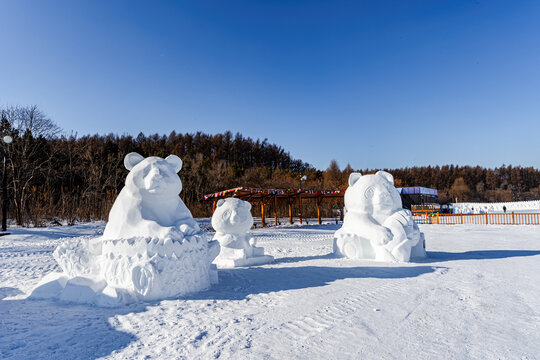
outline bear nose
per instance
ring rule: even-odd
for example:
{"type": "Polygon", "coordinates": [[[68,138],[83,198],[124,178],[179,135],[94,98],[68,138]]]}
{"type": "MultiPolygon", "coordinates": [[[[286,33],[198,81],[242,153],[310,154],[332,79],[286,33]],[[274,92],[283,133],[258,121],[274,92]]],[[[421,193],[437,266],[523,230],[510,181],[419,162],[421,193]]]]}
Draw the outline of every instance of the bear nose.
{"type": "Polygon", "coordinates": [[[153,168],[149,173],[150,176],[155,177],[161,177],[161,173],[159,169],[157,168],[153,168]]]}

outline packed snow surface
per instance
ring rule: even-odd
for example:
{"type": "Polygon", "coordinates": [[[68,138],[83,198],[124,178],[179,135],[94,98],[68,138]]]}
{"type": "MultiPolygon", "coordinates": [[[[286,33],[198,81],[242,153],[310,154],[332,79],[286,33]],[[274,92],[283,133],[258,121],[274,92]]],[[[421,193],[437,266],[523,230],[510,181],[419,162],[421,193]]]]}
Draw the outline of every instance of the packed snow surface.
{"type": "Polygon", "coordinates": [[[264,255],[264,248],[256,246],[256,238],[251,237],[248,232],[253,225],[254,221],[250,211],[251,207],[251,203],[235,198],[229,198],[227,199],[221,199],[217,202],[217,206],[212,217],[212,226],[216,232],[213,239],[218,241],[220,245],[220,253],[213,262],[219,267],[226,268],[255,265],[260,265],[272,262],[274,257],[268,255],[264,255]]]}
{"type": "MultiPolygon", "coordinates": [[[[57,301],[24,299],[45,274],[61,270],[51,254],[63,237],[99,236],[104,228],[103,222],[76,226],[33,229],[10,228],[12,234],[0,238],[0,309],[0,359],[83,359],[104,358],[127,359],[206,359],[210,358],[237,359],[537,359],[540,349],[540,226],[454,225],[419,225],[425,235],[428,258],[420,262],[389,263],[331,257],[333,234],[341,225],[298,225],[251,230],[268,253],[276,258],[274,263],[256,267],[219,270],[220,283],[207,291],[181,298],[134,304],[113,308],[66,304],[57,301]]],[[[200,224],[203,229],[210,229],[208,218],[200,224]]]]}
{"type": "Polygon", "coordinates": [[[351,173],[349,177],[349,184],[344,197],[346,212],[342,227],[335,233],[333,250],[336,255],[354,259],[373,259],[381,261],[398,262],[408,262],[411,258],[424,258],[426,254],[424,250],[424,238],[413,218],[412,213],[408,210],[402,208],[402,202],[398,191],[394,186],[394,180],[392,174],[379,170],[376,174],[363,176],[359,173],[351,173]]]}
{"type": "Polygon", "coordinates": [[[504,208],[506,208],[506,212],[540,212],[540,200],[535,200],[531,201],[504,202],[492,203],[452,203],[453,213],[463,213],[467,214],[480,213],[501,213],[505,211],[504,208]]]}

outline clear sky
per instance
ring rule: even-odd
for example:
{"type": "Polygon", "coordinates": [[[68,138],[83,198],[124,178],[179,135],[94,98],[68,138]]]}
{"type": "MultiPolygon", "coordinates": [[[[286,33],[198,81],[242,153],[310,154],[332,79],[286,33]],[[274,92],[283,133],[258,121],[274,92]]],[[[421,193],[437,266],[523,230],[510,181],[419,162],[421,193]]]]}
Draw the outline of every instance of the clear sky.
{"type": "Polygon", "coordinates": [[[0,5],[0,105],[37,105],[68,133],[89,134],[121,134],[191,132],[219,133],[227,130],[276,143],[298,158],[324,170],[333,158],[343,167],[349,162],[353,168],[389,168],[419,165],[455,164],[493,167],[505,164],[540,167],[540,1],[456,0],[396,1],[235,1],[195,1],[1,0],[0,5]]]}

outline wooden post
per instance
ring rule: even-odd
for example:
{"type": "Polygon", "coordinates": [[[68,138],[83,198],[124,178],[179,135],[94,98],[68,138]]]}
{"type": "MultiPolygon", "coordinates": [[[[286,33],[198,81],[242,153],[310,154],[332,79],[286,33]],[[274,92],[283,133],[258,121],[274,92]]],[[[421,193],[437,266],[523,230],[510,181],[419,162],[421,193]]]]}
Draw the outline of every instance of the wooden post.
{"type": "Polygon", "coordinates": [[[265,224],[265,205],[262,199],[261,200],[261,226],[263,227],[267,226],[265,224]]]}
{"type": "Polygon", "coordinates": [[[292,201],[290,197],[289,197],[288,201],[289,211],[289,218],[291,226],[293,224],[292,207],[292,201]]]}
{"type": "MultiPolygon", "coordinates": [[[[213,202],[213,210],[212,214],[215,212],[217,204],[217,200],[214,199],[213,202]]],[[[212,225],[212,230],[215,232],[216,231],[213,227],[212,225]]]]}
{"type": "Polygon", "coordinates": [[[320,225],[322,223],[321,221],[320,206],[320,202],[323,200],[318,197],[317,198],[317,210],[318,224],[320,225]]]}
{"type": "Polygon", "coordinates": [[[485,215],[486,219],[486,225],[490,224],[489,223],[488,217],[488,213],[486,211],[485,215]]]}
{"type": "Polygon", "coordinates": [[[302,198],[300,193],[299,198],[299,219],[301,225],[302,223],[302,198]]]}
{"type": "Polygon", "coordinates": [[[278,225],[277,208],[278,203],[277,200],[277,194],[274,194],[274,213],[275,223],[275,227],[279,226],[278,225]]]}
{"type": "Polygon", "coordinates": [[[439,214],[437,211],[436,216],[437,225],[438,224],[440,224],[439,214]]]}
{"type": "Polygon", "coordinates": [[[512,213],[512,224],[515,225],[515,215],[513,210],[512,213]]]}
{"type": "Polygon", "coordinates": [[[460,213],[461,217],[461,224],[463,224],[463,213],[460,213]]]}

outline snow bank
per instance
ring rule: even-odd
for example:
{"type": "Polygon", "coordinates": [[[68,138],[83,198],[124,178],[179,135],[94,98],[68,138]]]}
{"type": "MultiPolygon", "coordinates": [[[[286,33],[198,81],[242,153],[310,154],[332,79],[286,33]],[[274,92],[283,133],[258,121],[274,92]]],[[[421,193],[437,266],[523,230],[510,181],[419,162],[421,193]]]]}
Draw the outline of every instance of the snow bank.
{"type": "Polygon", "coordinates": [[[504,212],[503,206],[505,207],[507,212],[540,212],[540,200],[534,200],[532,201],[502,202],[494,203],[454,203],[450,204],[453,209],[453,213],[463,213],[467,214],[480,213],[500,213],[504,212]]]}
{"type": "Polygon", "coordinates": [[[248,231],[253,225],[253,218],[250,212],[251,208],[251,204],[236,198],[220,199],[212,218],[212,226],[217,231],[213,239],[220,243],[220,252],[214,262],[218,267],[234,267],[267,264],[273,261],[273,256],[265,255],[263,247],[257,247],[255,238],[250,238],[248,231]]]}
{"type": "Polygon", "coordinates": [[[184,295],[206,289],[217,282],[217,268],[212,262],[219,252],[219,244],[214,241],[209,242],[178,195],[183,188],[177,173],[181,168],[182,160],[173,154],[165,159],[157,157],[144,158],[135,152],[126,156],[124,163],[129,172],[125,185],[113,205],[102,237],[81,237],[69,240],[58,246],[53,255],[63,271],[44,278],[32,292],[31,298],[55,298],[66,302],[87,303],[103,306],[112,306],[139,299],[152,300],[184,295]]]}
{"type": "Polygon", "coordinates": [[[411,212],[402,208],[401,198],[393,183],[392,175],[382,170],[373,175],[367,175],[363,176],[359,173],[352,173],[349,178],[349,186],[345,194],[345,206],[347,210],[342,227],[334,234],[334,253],[345,257],[357,259],[373,259],[383,261],[401,261],[406,262],[413,258],[422,258],[426,256],[424,248],[424,238],[413,218],[411,212]]]}

